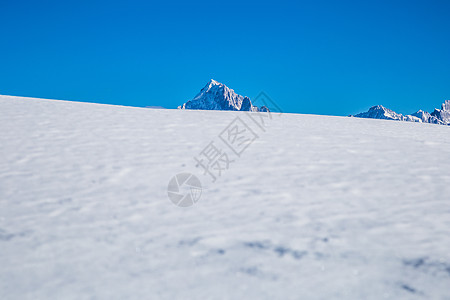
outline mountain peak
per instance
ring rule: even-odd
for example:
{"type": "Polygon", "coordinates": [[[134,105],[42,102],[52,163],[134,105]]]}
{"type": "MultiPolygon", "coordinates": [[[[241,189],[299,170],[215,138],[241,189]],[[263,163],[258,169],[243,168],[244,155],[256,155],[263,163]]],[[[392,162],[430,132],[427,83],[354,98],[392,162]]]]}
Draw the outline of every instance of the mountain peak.
{"type": "Polygon", "coordinates": [[[375,105],[377,106],[373,106],[369,108],[370,111],[381,110],[385,111],[388,110],[390,110],[381,105],[375,105]]]}
{"type": "Polygon", "coordinates": [[[259,111],[257,107],[253,106],[249,98],[237,94],[234,90],[229,88],[225,85],[211,78],[203,89],[191,100],[178,107],[180,109],[214,110],[250,111],[259,111]]]}
{"type": "Polygon", "coordinates": [[[372,106],[369,110],[369,111],[355,115],[355,117],[366,118],[382,119],[399,120],[403,120],[403,116],[400,114],[398,114],[391,110],[381,105],[375,105],[377,106],[372,106]]]}
{"type": "Polygon", "coordinates": [[[203,91],[213,89],[225,88],[228,89],[228,87],[224,84],[217,81],[211,78],[201,91],[203,91]]]}
{"type": "Polygon", "coordinates": [[[210,79],[210,80],[207,85],[223,85],[223,84],[213,79],[210,79]]]}

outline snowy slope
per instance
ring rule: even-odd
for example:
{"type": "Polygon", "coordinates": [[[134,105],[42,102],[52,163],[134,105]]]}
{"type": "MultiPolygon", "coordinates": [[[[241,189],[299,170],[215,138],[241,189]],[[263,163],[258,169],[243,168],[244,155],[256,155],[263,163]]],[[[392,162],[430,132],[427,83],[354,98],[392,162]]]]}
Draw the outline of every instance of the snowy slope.
{"type": "Polygon", "coordinates": [[[380,120],[293,114],[274,115],[263,131],[248,117],[257,113],[149,109],[0,96],[0,299],[396,299],[450,299],[450,127],[380,120]],[[229,155],[234,161],[214,183],[197,167],[194,159],[212,141],[219,144],[221,132],[238,117],[259,137],[238,157],[229,155]],[[177,207],[168,199],[167,186],[171,177],[180,172],[191,172],[200,179],[204,188],[199,202],[188,208],[177,207]]]}

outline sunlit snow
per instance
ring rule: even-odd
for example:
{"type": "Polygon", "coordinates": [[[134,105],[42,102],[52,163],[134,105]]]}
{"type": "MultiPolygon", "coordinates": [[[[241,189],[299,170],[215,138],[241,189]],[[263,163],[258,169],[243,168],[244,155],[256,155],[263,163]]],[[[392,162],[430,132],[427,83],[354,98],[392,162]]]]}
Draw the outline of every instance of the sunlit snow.
{"type": "Polygon", "coordinates": [[[275,114],[262,130],[250,117],[258,113],[152,109],[0,96],[0,299],[359,299],[450,299],[450,127],[408,122],[295,114],[275,114]],[[195,158],[212,142],[225,148],[219,136],[237,116],[258,136],[239,156],[230,152],[231,163],[215,181],[198,166],[195,158]],[[178,207],[169,200],[167,190],[170,179],[182,172],[192,173],[201,181],[203,189],[200,200],[190,207],[178,207]]]}

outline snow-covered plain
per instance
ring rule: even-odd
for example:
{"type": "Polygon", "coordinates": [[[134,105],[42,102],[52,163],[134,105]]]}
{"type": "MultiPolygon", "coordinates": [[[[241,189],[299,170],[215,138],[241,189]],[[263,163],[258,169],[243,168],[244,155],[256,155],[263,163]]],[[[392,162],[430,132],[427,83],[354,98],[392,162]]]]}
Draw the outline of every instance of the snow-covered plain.
{"type": "Polygon", "coordinates": [[[0,299],[372,299],[450,299],[450,127],[428,124],[352,118],[293,114],[274,115],[264,132],[252,127],[259,137],[229,167],[214,183],[196,165],[194,158],[238,116],[250,126],[255,126],[244,112],[161,110],[48,100],[0,96],[0,299]],[[181,172],[193,172],[204,185],[202,198],[190,208],[179,208],[168,200],[167,185],[172,176],[181,172]]]}

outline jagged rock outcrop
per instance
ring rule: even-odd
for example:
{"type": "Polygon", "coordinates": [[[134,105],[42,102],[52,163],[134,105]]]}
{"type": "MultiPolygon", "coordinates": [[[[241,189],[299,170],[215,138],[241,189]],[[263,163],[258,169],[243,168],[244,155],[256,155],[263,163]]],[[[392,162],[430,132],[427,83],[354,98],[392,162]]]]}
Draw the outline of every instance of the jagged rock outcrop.
{"type": "Polygon", "coordinates": [[[445,124],[450,124],[450,100],[447,100],[442,104],[441,109],[435,109],[430,115],[436,118],[445,124]]]}
{"type": "Polygon", "coordinates": [[[417,112],[412,114],[412,116],[414,116],[418,118],[424,123],[440,124],[443,125],[443,124],[444,123],[434,116],[433,116],[429,113],[425,111],[420,110],[417,112]]]}

